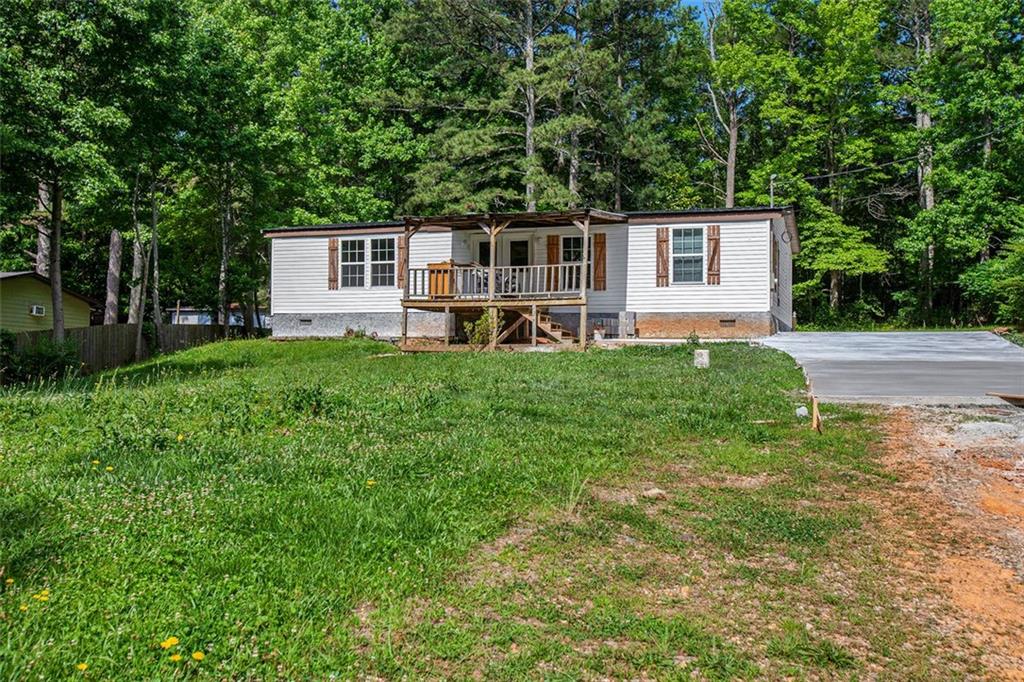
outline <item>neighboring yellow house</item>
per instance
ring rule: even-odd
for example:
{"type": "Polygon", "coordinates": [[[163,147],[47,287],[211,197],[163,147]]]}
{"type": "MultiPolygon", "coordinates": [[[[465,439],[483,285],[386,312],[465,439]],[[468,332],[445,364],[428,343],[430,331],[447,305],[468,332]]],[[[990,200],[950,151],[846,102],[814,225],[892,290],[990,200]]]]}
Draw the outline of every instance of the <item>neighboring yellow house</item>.
{"type": "MultiPolygon", "coordinates": [[[[51,295],[51,287],[48,279],[31,271],[0,272],[0,328],[16,332],[48,330],[53,326],[51,295]]],[[[65,328],[89,327],[92,302],[81,295],[63,289],[63,303],[65,323],[65,328]]]]}

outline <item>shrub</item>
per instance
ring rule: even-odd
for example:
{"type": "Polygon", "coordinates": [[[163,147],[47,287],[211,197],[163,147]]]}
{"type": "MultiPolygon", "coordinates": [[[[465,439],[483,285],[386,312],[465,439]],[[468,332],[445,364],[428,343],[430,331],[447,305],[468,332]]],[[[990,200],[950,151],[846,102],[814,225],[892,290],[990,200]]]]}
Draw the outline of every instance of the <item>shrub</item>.
{"type": "Polygon", "coordinates": [[[492,325],[496,315],[493,311],[487,310],[477,319],[473,321],[468,321],[463,324],[469,345],[484,346],[490,343],[492,325]]]}
{"type": "Polygon", "coordinates": [[[3,330],[0,334],[0,382],[7,384],[53,380],[67,377],[76,374],[80,368],[76,344],[72,339],[57,343],[49,339],[45,339],[23,351],[18,351],[15,347],[13,333],[3,330]]]}

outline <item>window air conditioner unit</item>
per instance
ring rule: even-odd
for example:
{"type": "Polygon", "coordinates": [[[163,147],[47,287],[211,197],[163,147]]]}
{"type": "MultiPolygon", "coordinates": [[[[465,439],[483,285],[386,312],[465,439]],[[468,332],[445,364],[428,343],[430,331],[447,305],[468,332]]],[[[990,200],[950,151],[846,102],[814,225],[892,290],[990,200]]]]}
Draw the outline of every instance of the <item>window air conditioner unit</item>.
{"type": "Polygon", "coordinates": [[[30,316],[41,317],[45,316],[45,305],[32,305],[30,308],[30,316]]]}

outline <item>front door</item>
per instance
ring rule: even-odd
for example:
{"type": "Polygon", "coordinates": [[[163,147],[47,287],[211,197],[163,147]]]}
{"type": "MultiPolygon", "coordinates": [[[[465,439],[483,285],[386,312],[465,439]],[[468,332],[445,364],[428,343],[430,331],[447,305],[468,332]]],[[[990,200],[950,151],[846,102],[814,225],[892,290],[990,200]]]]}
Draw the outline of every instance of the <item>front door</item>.
{"type": "Polygon", "coordinates": [[[509,242],[509,248],[510,260],[509,265],[514,266],[525,266],[529,265],[529,240],[514,240],[509,242]]]}

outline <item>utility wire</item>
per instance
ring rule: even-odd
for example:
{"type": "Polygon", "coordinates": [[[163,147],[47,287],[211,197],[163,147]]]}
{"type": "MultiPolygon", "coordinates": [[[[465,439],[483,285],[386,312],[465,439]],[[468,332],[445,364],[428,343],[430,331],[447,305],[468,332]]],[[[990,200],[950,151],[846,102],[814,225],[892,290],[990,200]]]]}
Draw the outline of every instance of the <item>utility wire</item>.
{"type": "MultiPolygon", "coordinates": [[[[834,173],[802,177],[805,180],[817,180],[869,171],[913,160],[917,160],[920,157],[916,154],[914,155],[892,160],[873,165],[848,170],[838,171],[834,173]]],[[[951,146],[968,143],[1004,132],[1010,126],[1009,124],[998,129],[969,138],[954,142],[951,146]]]]}

